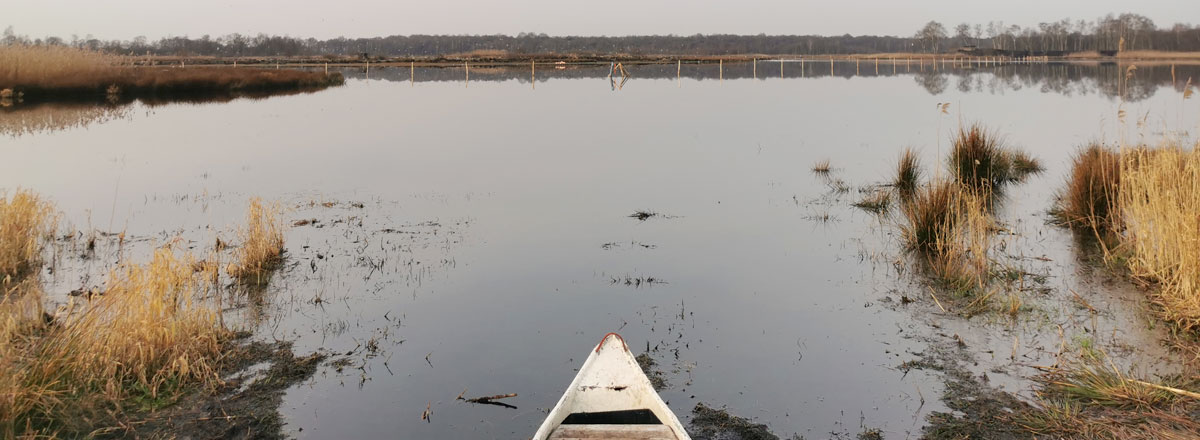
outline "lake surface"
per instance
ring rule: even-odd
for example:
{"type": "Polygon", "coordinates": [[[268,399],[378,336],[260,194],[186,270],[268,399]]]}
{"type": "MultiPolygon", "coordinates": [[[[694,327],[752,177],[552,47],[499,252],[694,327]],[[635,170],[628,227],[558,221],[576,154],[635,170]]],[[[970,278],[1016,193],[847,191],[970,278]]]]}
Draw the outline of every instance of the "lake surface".
{"type": "Polygon", "coordinates": [[[1166,355],[1155,347],[1162,331],[1145,326],[1144,294],[1083,267],[1070,233],[1048,224],[1047,210],[1077,148],[1090,140],[1152,140],[1170,132],[1193,136],[1200,121],[1200,101],[1183,99],[1183,84],[1200,79],[1198,66],[1139,66],[1134,72],[1116,64],[938,65],[856,63],[784,62],[761,61],[755,64],[631,66],[629,80],[608,79],[608,67],[469,68],[387,68],[345,69],[348,85],[316,93],[219,103],[135,104],[126,107],[56,106],[0,110],[0,189],[31,188],[54,202],[75,230],[125,231],[132,238],[126,250],[109,240],[96,260],[63,259],[46,284],[54,294],[98,283],[117,260],[144,258],[152,247],[180,236],[203,255],[217,238],[234,242],[249,197],[259,196],[285,205],[287,262],[265,291],[226,313],[260,338],[293,340],[297,354],[321,350],[332,356],[313,378],[289,391],[283,409],[291,434],[301,438],[525,438],[531,435],[603,334],[618,330],[637,354],[649,349],[669,383],[661,395],[684,420],[699,401],[763,423],[782,436],[851,438],[865,426],[881,428],[888,438],[918,437],[926,414],[944,409],[937,373],[898,369],[936,341],[961,336],[974,359],[968,369],[989,374],[993,384],[1028,397],[1033,366],[1052,363],[1060,342],[1089,336],[1131,367],[1154,372],[1166,355]],[[902,147],[918,148],[929,176],[942,164],[950,134],[961,123],[982,122],[1043,162],[1048,170],[1013,188],[1002,206],[1008,261],[1032,273],[1049,275],[1045,291],[1025,296],[1031,311],[1016,320],[939,313],[919,275],[906,270],[894,216],[880,218],[850,205],[891,177],[902,147]],[[455,401],[464,390],[466,397],[513,393],[512,408],[455,401]],[[1082,293],[1100,313],[1081,311],[1069,298],[1082,293]],[[828,177],[809,170],[822,159],[833,165],[828,177]],[[629,217],[638,210],[658,213],[644,221],[629,217]]]}

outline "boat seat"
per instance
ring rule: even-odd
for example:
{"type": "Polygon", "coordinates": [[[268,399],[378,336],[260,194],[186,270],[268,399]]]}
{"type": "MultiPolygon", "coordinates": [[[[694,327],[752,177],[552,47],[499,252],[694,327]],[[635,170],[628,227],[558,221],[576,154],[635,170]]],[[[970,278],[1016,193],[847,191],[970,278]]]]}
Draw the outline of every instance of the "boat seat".
{"type": "Polygon", "coordinates": [[[571,425],[565,424],[560,426],[550,435],[549,440],[601,439],[652,440],[679,440],[668,426],[660,424],[655,425],[639,424],[579,424],[571,425]]]}

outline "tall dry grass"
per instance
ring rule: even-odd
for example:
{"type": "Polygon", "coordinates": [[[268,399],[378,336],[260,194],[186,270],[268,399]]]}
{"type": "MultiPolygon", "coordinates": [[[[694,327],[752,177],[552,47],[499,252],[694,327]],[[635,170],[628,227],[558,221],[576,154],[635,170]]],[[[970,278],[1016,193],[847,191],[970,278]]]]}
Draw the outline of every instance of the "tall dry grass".
{"type": "Polygon", "coordinates": [[[341,73],[328,74],[312,71],[241,68],[200,67],[189,68],[133,67],[125,57],[81,49],[53,46],[0,45],[0,90],[8,90],[27,101],[56,97],[117,100],[129,97],[200,94],[235,93],[313,89],[344,83],[341,73]]]}
{"type": "Polygon", "coordinates": [[[1120,236],[1123,248],[1128,254],[1127,265],[1135,276],[1157,281],[1161,285],[1156,297],[1168,319],[1178,323],[1187,330],[1200,330],[1200,160],[1199,143],[1190,149],[1184,149],[1178,143],[1167,142],[1155,149],[1127,149],[1122,151],[1120,162],[1120,178],[1115,199],[1122,220],[1123,232],[1120,236]]]}
{"type": "Polygon", "coordinates": [[[921,187],[910,198],[901,201],[901,210],[903,217],[901,232],[908,246],[923,258],[932,275],[956,291],[965,292],[984,287],[990,278],[990,260],[988,254],[991,244],[993,222],[987,208],[990,195],[970,188],[953,180],[938,180],[921,187]]]}
{"type": "Polygon", "coordinates": [[[1065,190],[1059,195],[1057,205],[1054,210],[1055,215],[1064,223],[1073,228],[1081,227],[1098,235],[1103,235],[1115,230],[1120,221],[1115,206],[1118,198],[1122,167],[1120,154],[1116,150],[1098,142],[1093,142],[1085,147],[1073,157],[1070,175],[1065,190]]]}
{"type": "Polygon", "coordinates": [[[239,232],[240,246],[234,252],[234,261],[227,269],[228,273],[241,281],[256,284],[265,282],[269,277],[271,272],[283,261],[284,242],[282,233],[283,225],[280,216],[281,207],[277,204],[264,204],[260,198],[252,198],[249,204],[247,213],[246,224],[239,232]]]}
{"type": "Polygon", "coordinates": [[[60,46],[9,45],[0,47],[0,89],[22,86],[43,88],[60,87],[83,87],[105,82],[111,83],[116,80],[119,71],[116,67],[129,63],[122,57],[89,50],[60,46]]]}
{"type": "Polygon", "coordinates": [[[42,309],[42,294],[36,289],[0,304],[0,391],[5,395],[0,402],[0,431],[6,436],[85,431],[97,423],[104,423],[129,406],[155,407],[171,402],[178,393],[198,386],[211,387],[221,382],[216,370],[222,359],[223,343],[230,336],[217,319],[218,309],[208,298],[208,277],[193,270],[194,259],[165,248],[157,250],[146,265],[126,264],[111,272],[103,294],[65,307],[59,318],[50,318],[42,309]]]}
{"type": "Polygon", "coordinates": [[[39,263],[43,238],[51,233],[55,223],[52,206],[31,191],[17,190],[10,196],[0,196],[0,287],[22,279],[35,270],[39,263]]]}
{"type": "Polygon", "coordinates": [[[897,171],[894,186],[900,193],[903,198],[907,198],[914,193],[921,178],[921,170],[918,156],[912,148],[905,148],[903,151],[897,164],[897,171]]]}

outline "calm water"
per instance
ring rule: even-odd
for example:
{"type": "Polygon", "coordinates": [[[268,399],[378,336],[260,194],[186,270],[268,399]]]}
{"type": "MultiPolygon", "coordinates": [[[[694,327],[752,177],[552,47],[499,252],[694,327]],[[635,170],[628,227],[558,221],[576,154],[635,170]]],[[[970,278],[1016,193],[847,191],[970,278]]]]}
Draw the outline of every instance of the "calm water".
{"type": "MultiPolygon", "coordinates": [[[[1200,68],[1140,67],[1125,87],[1125,66],[1059,64],[945,68],[838,63],[830,76],[828,63],[790,63],[762,62],[725,66],[665,66],[635,66],[624,85],[607,79],[607,67],[561,70],[498,69],[446,69],[349,69],[347,86],[309,94],[219,103],[2,110],[0,189],[31,188],[53,200],[76,229],[126,232],[135,238],[123,257],[136,259],[154,245],[181,235],[204,254],[217,236],[233,241],[248,198],[257,195],[286,205],[288,264],[265,292],[230,312],[262,338],[295,340],[297,353],[323,350],[339,361],[288,393],[283,410],[292,434],[302,438],[522,438],[531,435],[600,336],[618,330],[638,353],[649,348],[670,382],[662,397],[684,418],[699,401],[766,423],[778,434],[821,438],[858,433],[863,425],[882,428],[889,438],[916,437],[927,412],[941,409],[939,376],[895,368],[927,348],[928,342],[959,333],[996,384],[1027,395],[1031,366],[1051,364],[1062,324],[1068,338],[1087,333],[1109,347],[1153,346],[1158,334],[1139,324],[1140,294],[1100,282],[1077,265],[1069,234],[1043,223],[1073,151],[1088,140],[1153,139],[1169,131],[1196,131],[1200,102],[1182,99],[1182,84],[1200,68]],[[919,148],[927,166],[940,162],[951,129],[960,122],[983,121],[1047,165],[1048,171],[1015,188],[1003,209],[1013,263],[1031,272],[1048,274],[1050,291],[1028,296],[1033,311],[1016,323],[995,317],[961,318],[939,314],[917,278],[892,263],[902,260],[894,223],[850,207],[870,186],[887,181],[903,146],[919,148]],[[514,409],[454,401],[465,388],[467,397],[514,392],[514,409]],[[1100,317],[1084,316],[1066,300],[1071,291],[1087,292],[1100,317]],[[816,176],[809,168],[827,158],[835,168],[829,177],[816,176]],[[639,209],[663,214],[643,221],[627,217],[639,209]],[[664,281],[626,286],[627,277],[664,281]],[[317,226],[290,226],[300,219],[318,219],[317,226]],[[842,180],[851,190],[840,194],[832,180],[842,180]],[[900,295],[920,299],[902,307],[900,295]]],[[[47,281],[52,293],[100,283],[118,255],[111,243],[96,260],[67,260],[47,281]]],[[[1147,349],[1121,352],[1126,364],[1150,369],[1162,353],[1147,349]]]]}

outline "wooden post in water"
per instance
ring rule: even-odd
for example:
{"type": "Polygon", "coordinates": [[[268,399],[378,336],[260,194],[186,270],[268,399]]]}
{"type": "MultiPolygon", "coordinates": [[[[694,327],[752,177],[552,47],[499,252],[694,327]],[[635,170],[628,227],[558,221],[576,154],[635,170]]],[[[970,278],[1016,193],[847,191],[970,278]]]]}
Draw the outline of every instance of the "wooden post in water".
{"type": "Polygon", "coordinates": [[[780,59],[780,77],[781,79],[784,78],[784,62],[782,56],[780,59]]]}
{"type": "Polygon", "coordinates": [[[834,62],[832,54],[829,59],[830,65],[830,76],[833,76],[834,74],[834,62]]]}
{"type": "MultiPolygon", "coordinates": [[[[753,76],[757,81],[757,59],[753,57],[752,61],[753,71],[753,76]]],[[[1172,72],[1174,68],[1172,65],[1172,72]]]]}
{"type": "Polygon", "coordinates": [[[531,89],[535,89],[536,87],[536,62],[535,60],[531,60],[531,89]]]}
{"type": "Polygon", "coordinates": [[[237,66],[237,60],[234,60],[233,63],[233,67],[236,68],[237,66]]]}
{"type": "Polygon", "coordinates": [[[410,61],[410,87],[415,85],[415,63],[414,61],[410,61]]]}
{"type": "Polygon", "coordinates": [[[720,60],[719,61],[719,79],[722,83],[723,81],[723,59],[722,59],[720,60]]]}
{"type": "Polygon", "coordinates": [[[859,63],[860,65],[860,59],[858,58],[855,59],[856,63],[856,76],[860,74],[859,63]]]}
{"type": "Polygon", "coordinates": [[[677,59],[677,88],[681,88],[681,60],[677,59]]]}
{"type": "MultiPolygon", "coordinates": [[[[325,75],[329,76],[328,75],[328,62],[326,62],[324,63],[324,67],[325,75]]],[[[236,67],[236,63],[235,61],[235,65],[236,67]]]]}
{"type": "Polygon", "coordinates": [[[468,62],[464,61],[465,81],[465,87],[469,87],[469,66],[468,62]]]}
{"type": "Polygon", "coordinates": [[[364,65],[366,77],[367,79],[371,78],[369,76],[370,71],[369,60],[364,60],[364,65]]]}
{"type": "Polygon", "coordinates": [[[877,56],[875,59],[875,74],[878,75],[879,73],[879,59],[877,56]]]}
{"type": "Polygon", "coordinates": [[[894,57],[891,59],[893,66],[893,73],[894,75],[897,74],[898,65],[894,57]]]}

